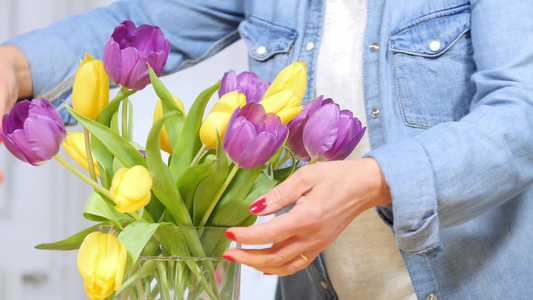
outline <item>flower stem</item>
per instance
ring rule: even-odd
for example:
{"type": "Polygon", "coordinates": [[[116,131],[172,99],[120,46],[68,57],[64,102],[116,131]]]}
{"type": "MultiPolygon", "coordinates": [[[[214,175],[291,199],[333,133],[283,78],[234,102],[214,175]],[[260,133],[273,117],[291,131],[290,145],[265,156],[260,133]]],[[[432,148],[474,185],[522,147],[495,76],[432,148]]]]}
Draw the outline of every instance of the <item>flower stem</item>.
{"type": "Polygon", "coordinates": [[[128,103],[129,101],[127,97],[123,99],[122,104],[122,137],[127,140],[128,138],[128,103]]]}
{"type": "Polygon", "coordinates": [[[205,145],[202,145],[202,146],[192,161],[190,165],[191,166],[196,165],[200,158],[207,148],[205,145]]]}
{"type": "Polygon", "coordinates": [[[210,216],[216,205],[227,188],[231,182],[233,178],[239,169],[239,165],[235,164],[232,169],[230,173],[224,182],[222,186],[211,203],[208,209],[204,215],[199,225],[197,226],[201,227],[205,226],[210,216]]]}
{"type": "Polygon", "coordinates": [[[287,161],[291,158],[289,156],[286,152],[284,156],[284,157],[275,164],[274,169],[275,170],[277,169],[287,161]]]}
{"type": "Polygon", "coordinates": [[[60,162],[60,163],[77,176],[84,181],[94,188],[95,190],[110,199],[112,199],[109,191],[99,184],[84,174],[69,163],[63,158],[58,154],[53,157],[60,162]]]}
{"type": "Polygon", "coordinates": [[[84,128],[84,132],[85,146],[87,160],[89,172],[92,180],[96,182],[97,182],[96,174],[95,170],[94,165],[91,148],[90,145],[90,134],[87,128],[84,128]]]}

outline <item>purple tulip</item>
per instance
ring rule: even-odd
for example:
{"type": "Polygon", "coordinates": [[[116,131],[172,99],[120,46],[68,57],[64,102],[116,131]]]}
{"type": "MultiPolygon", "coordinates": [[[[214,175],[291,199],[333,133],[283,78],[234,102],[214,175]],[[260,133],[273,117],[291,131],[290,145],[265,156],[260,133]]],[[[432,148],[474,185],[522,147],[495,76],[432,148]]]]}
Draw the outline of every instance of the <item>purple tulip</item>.
{"type": "Polygon", "coordinates": [[[239,166],[244,169],[252,169],[262,165],[268,161],[283,144],[287,136],[288,130],[286,125],[282,125],[279,117],[273,113],[266,114],[262,105],[255,103],[250,103],[241,108],[236,109],[228,123],[224,138],[224,149],[229,158],[239,166]]]}
{"type": "Polygon", "coordinates": [[[361,122],[348,110],[340,110],[339,106],[329,98],[324,100],[322,95],[314,101],[306,105],[302,111],[289,125],[289,137],[287,143],[288,147],[292,150],[298,160],[307,161],[320,161],[343,160],[352,152],[361,139],[365,132],[366,127],[362,127],[361,122]]]}
{"type": "Polygon", "coordinates": [[[262,82],[260,78],[254,73],[248,72],[243,72],[237,76],[233,70],[229,70],[231,71],[225,73],[221,81],[221,86],[219,90],[219,97],[229,92],[236,91],[239,93],[244,93],[246,97],[246,103],[258,103],[263,97],[263,96],[270,85],[269,81],[262,82]]]}
{"type": "Polygon", "coordinates": [[[114,31],[105,46],[103,60],[105,71],[116,84],[135,90],[141,90],[148,85],[150,81],[147,64],[148,62],[154,71],[158,76],[162,73],[168,57],[170,49],[170,43],[164,36],[159,27],[144,24],[137,28],[132,21],[126,20],[115,28],[114,31]]]}
{"type": "Polygon", "coordinates": [[[21,160],[36,166],[44,164],[58,153],[61,145],[66,136],[66,131],[60,116],[49,101],[45,99],[35,99],[31,101],[25,100],[16,104],[10,113],[3,116],[2,125],[2,129],[0,135],[4,141],[6,148],[15,156],[21,160]]]}

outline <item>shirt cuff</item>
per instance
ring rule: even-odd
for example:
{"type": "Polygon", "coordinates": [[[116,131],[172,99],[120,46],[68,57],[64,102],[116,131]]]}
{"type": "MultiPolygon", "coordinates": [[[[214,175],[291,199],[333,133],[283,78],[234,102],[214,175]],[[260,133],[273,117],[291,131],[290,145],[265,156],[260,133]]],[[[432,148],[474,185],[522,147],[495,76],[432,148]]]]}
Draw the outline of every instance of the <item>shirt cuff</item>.
{"type": "Polygon", "coordinates": [[[421,144],[414,139],[406,139],[401,142],[389,144],[370,151],[364,156],[374,158],[380,166],[390,189],[393,205],[378,207],[378,213],[393,229],[397,245],[402,251],[423,256],[433,256],[443,250],[439,234],[439,227],[438,208],[434,176],[430,159],[421,144]]]}

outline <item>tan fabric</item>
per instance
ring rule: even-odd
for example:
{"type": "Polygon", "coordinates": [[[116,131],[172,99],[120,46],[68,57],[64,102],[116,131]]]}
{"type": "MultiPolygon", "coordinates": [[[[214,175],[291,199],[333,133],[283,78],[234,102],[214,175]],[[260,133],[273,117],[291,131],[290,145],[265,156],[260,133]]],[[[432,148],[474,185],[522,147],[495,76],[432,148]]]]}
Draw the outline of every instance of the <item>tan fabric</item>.
{"type": "MultiPolygon", "coordinates": [[[[329,276],[340,300],[370,299],[375,300],[409,300],[416,299],[410,279],[394,239],[391,229],[382,222],[375,210],[368,210],[354,220],[334,243],[326,249],[324,257],[329,276]]],[[[326,0],[324,31],[318,62],[316,95],[324,95],[331,98],[344,109],[349,109],[366,125],[363,96],[362,73],[363,40],[366,21],[366,0],[326,0]]],[[[366,135],[348,159],[358,159],[370,149],[368,136],[366,135]]]]}

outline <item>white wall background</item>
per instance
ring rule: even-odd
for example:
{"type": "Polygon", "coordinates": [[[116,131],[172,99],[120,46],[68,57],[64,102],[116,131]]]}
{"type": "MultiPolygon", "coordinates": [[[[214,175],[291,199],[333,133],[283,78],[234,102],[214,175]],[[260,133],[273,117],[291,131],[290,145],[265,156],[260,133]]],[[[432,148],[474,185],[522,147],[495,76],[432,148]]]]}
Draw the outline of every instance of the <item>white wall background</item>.
{"type": "MultiPolygon", "coordinates": [[[[0,167],[6,174],[6,180],[0,187],[0,300],[38,299],[43,300],[86,299],[82,281],[76,266],[77,251],[61,252],[37,250],[33,248],[36,244],[60,240],[93,224],[83,219],[82,212],[86,198],[91,190],[80,180],[71,174],[57,162],[53,161],[41,167],[34,167],[14,159],[5,148],[0,146],[0,167]]],[[[80,1],[58,0],[0,0],[0,43],[13,36],[48,25],[58,19],[77,13],[82,13],[95,7],[108,5],[113,0],[88,0],[80,1]]],[[[215,57],[195,67],[167,77],[163,79],[168,88],[182,100],[187,108],[201,91],[221,78],[225,71],[233,69],[239,72],[247,69],[246,50],[243,42],[238,42],[215,57]]],[[[266,300],[273,299],[276,277],[267,276],[247,267],[243,267],[241,300],[266,300]]],[[[136,142],[144,144],[149,130],[156,98],[151,89],[147,88],[133,97],[136,142]]],[[[69,131],[80,131],[80,127],[71,127],[69,131]]],[[[62,152],[64,158],[69,156],[62,152]]]]}

